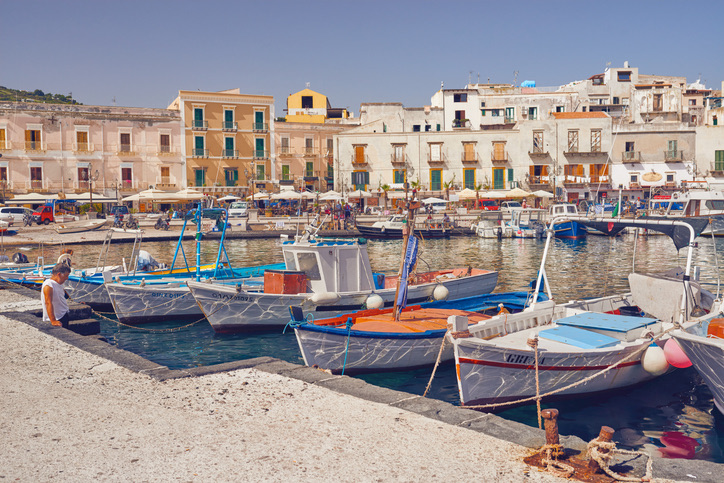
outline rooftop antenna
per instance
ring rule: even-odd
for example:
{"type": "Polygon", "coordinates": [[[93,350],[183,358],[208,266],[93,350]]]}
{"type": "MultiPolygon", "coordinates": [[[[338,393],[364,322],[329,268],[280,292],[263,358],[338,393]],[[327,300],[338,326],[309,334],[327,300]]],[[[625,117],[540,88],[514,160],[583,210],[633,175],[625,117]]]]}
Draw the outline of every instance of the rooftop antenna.
{"type": "Polygon", "coordinates": [[[611,64],[611,61],[607,61],[609,62],[606,62],[605,70],[608,70],[611,64]]]}
{"type": "Polygon", "coordinates": [[[311,86],[310,82],[306,82],[306,88],[310,88],[310,84],[311,86]]]}
{"type": "Polygon", "coordinates": [[[114,106],[116,106],[116,98],[117,97],[113,96],[112,101],[114,106]]]}
{"type": "Polygon", "coordinates": [[[472,82],[472,77],[473,71],[471,70],[470,69],[469,74],[468,84],[469,86],[472,82]]]}
{"type": "Polygon", "coordinates": [[[517,83],[517,77],[519,72],[517,69],[515,72],[514,70],[514,76],[513,85],[514,87],[517,83]]]}
{"type": "Polygon", "coordinates": [[[477,84],[480,84],[480,75],[478,71],[477,76],[477,84]]]}

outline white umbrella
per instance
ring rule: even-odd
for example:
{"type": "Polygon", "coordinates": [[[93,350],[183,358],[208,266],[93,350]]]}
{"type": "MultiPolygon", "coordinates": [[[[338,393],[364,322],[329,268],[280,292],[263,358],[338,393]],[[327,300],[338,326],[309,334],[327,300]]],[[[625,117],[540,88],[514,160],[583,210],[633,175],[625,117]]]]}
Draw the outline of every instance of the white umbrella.
{"type": "Polygon", "coordinates": [[[271,195],[270,199],[275,200],[298,200],[302,199],[302,194],[298,192],[294,191],[282,191],[284,192],[276,193],[271,195]]]}
{"type": "Polygon", "coordinates": [[[259,192],[254,194],[246,197],[247,200],[268,200],[270,196],[266,193],[259,192]]]}
{"type": "Polygon", "coordinates": [[[363,190],[358,190],[351,192],[347,193],[347,198],[369,198],[373,196],[372,194],[363,190]]]}
{"type": "Polygon", "coordinates": [[[480,193],[480,198],[499,199],[504,198],[506,197],[506,193],[502,191],[501,191],[493,190],[495,191],[491,191],[480,193]]]}
{"type": "Polygon", "coordinates": [[[319,197],[320,202],[321,201],[338,201],[343,199],[341,195],[337,193],[334,193],[328,192],[323,194],[319,197]]]}
{"type": "Polygon", "coordinates": [[[175,193],[167,193],[165,199],[175,199],[180,201],[184,201],[199,200],[204,198],[204,194],[201,192],[191,188],[187,188],[175,193]]]}
{"type": "Polygon", "coordinates": [[[232,195],[227,195],[217,199],[217,201],[223,202],[224,201],[235,201],[240,199],[239,197],[232,195]]]}
{"type": "Polygon", "coordinates": [[[423,204],[440,203],[448,203],[449,201],[440,198],[434,197],[431,197],[421,200],[423,204]]]}
{"type": "Polygon", "coordinates": [[[538,190],[533,192],[532,195],[539,198],[553,198],[554,196],[555,195],[547,191],[542,190],[538,190]]]}
{"type": "Polygon", "coordinates": [[[476,195],[477,196],[475,191],[468,188],[466,188],[456,194],[458,194],[459,199],[463,200],[468,199],[476,199],[476,195]]]}
{"type": "MultiPolygon", "coordinates": [[[[93,193],[92,198],[94,203],[114,203],[118,200],[114,197],[107,197],[103,195],[97,193],[93,193]]],[[[88,192],[80,194],[67,196],[68,199],[77,201],[78,202],[90,202],[91,196],[92,195],[88,192]]]]}
{"type": "Polygon", "coordinates": [[[122,202],[126,202],[131,201],[131,202],[138,201],[141,199],[139,194],[135,194],[122,198],[121,200],[122,202]]]}
{"type": "Polygon", "coordinates": [[[522,198],[531,196],[531,193],[528,192],[519,188],[515,188],[505,193],[506,197],[511,198],[522,198]]]}
{"type": "Polygon", "coordinates": [[[316,195],[318,194],[307,191],[303,191],[302,193],[301,191],[301,198],[304,199],[314,199],[318,196],[316,195]]]}

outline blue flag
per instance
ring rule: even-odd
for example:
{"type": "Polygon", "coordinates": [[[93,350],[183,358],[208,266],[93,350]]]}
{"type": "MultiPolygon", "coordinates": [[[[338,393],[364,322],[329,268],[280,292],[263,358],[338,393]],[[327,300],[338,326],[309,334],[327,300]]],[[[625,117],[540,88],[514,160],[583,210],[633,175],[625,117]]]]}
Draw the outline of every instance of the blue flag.
{"type": "Polygon", "coordinates": [[[402,309],[406,306],[407,298],[408,279],[411,272],[416,263],[418,247],[418,240],[415,236],[410,236],[407,247],[403,264],[403,268],[400,283],[400,287],[396,304],[400,311],[402,309]]]}

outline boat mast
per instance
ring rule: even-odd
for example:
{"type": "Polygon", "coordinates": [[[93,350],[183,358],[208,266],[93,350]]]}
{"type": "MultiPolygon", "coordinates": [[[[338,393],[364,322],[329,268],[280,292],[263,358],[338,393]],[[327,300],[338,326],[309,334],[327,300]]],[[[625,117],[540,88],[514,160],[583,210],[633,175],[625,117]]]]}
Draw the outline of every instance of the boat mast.
{"type": "Polygon", "coordinates": [[[414,188],[412,194],[412,198],[406,201],[407,212],[406,229],[403,229],[403,244],[402,257],[397,279],[396,289],[395,293],[393,313],[395,321],[399,321],[401,309],[397,302],[399,293],[401,287],[404,265],[410,236],[414,236],[414,225],[416,210],[419,204],[415,199],[416,191],[414,188]]]}

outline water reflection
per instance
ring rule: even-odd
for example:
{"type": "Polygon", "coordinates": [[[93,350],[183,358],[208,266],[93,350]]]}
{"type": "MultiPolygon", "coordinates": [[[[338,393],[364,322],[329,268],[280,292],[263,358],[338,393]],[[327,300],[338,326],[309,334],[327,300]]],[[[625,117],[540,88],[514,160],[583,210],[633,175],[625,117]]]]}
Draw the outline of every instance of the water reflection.
{"type": "MultiPolygon", "coordinates": [[[[637,387],[609,395],[556,402],[548,405],[562,411],[559,423],[562,434],[574,434],[585,440],[593,439],[603,425],[614,427],[617,444],[626,447],[651,447],[666,456],[692,458],[723,462],[724,419],[713,406],[712,396],[694,369],[678,371],[637,387]]],[[[637,270],[647,272],[663,271],[686,264],[686,249],[678,253],[667,237],[657,236],[636,239],[629,235],[613,238],[591,236],[586,240],[556,240],[551,252],[547,272],[555,300],[562,302],[576,298],[595,297],[628,290],[627,278],[632,266],[632,252],[635,245],[637,270]]],[[[201,366],[260,356],[272,356],[296,363],[303,363],[294,336],[277,332],[257,335],[216,335],[206,322],[174,332],[153,333],[103,322],[103,333],[113,343],[171,368],[201,366]]],[[[536,240],[506,239],[501,241],[462,237],[424,241],[420,255],[420,270],[439,269],[454,266],[469,266],[498,270],[500,274],[497,291],[523,290],[536,276],[545,242],[536,240]]],[[[278,239],[230,240],[226,247],[235,267],[283,262],[278,239]]],[[[371,383],[417,394],[422,394],[430,376],[429,369],[400,373],[359,376],[371,383]]],[[[373,270],[390,273],[399,267],[402,241],[369,241],[368,248],[373,270]]],[[[693,264],[701,266],[701,278],[715,293],[718,277],[715,253],[724,254],[724,239],[716,239],[716,252],[709,239],[701,239],[693,264]]],[[[458,393],[453,364],[440,367],[429,396],[458,404],[458,393]]],[[[143,245],[158,260],[169,263],[175,250],[176,242],[151,242],[143,245]]],[[[501,412],[504,417],[533,426],[537,425],[534,405],[501,412]]],[[[75,252],[75,266],[96,266],[101,245],[91,245],[75,252]]],[[[117,263],[130,257],[131,244],[111,246],[108,260],[117,263]]],[[[212,262],[216,256],[219,243],[210,239],[202,244],[202,262],[212,262]]],[[[190,264],[194,263],[195,243],[192,239],[183,244],[190,264]]],[[[45,248],[43,254],[48,261],[57,259],[61,248],[45,248]]],[[[146,326],[150,328],[172,328],[185,324],[170,321],[146,326]]],[[[32,247],[26,252],[32,260],[40,253],[32,247]]]]}

